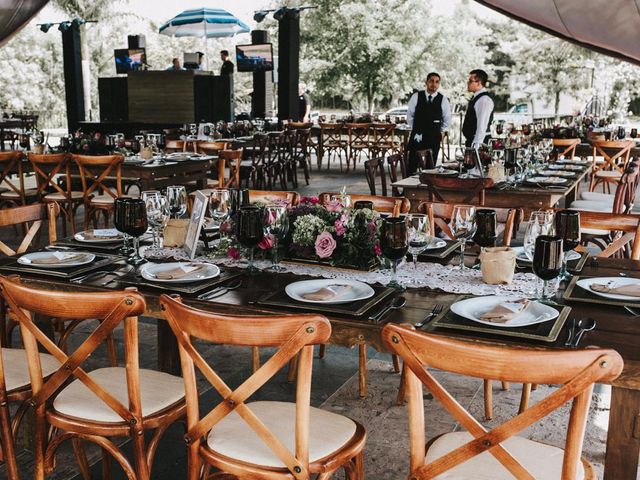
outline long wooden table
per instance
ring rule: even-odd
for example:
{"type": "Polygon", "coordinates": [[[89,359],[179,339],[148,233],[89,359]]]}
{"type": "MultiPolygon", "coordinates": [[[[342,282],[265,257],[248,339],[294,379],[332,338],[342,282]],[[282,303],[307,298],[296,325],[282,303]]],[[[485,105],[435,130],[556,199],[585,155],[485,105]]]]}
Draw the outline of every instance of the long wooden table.
{"type": "MultiPolygon", "coordinates": [[[[545,188],[521,184],[514,188],[504,188],[501,183],[485,191],[485,204],[490,207],[523,208],[525,215],[534,210],[554,208],[564,201],[564,206],[568,207],[571,203],[578,198],[582,182],[589,173],[591,169],[586,169],[564,186],[549,188],[545,188]]],[[[422,201],[429,201],[429,191],[425,185],[420,183],[418,176],[411,176],[393,183],[391,185],[402,190],[404,196],[410,200],[414,211],[422,201]]],[[[468,196],[468,192],[448,191],[442,191],[441,193],[448,203],[462,202],[468,196]]]]}
{"type": "MultiPolygon", "coordinates": [[[[597,328],[583,337],[581,348],[590,345],[615,349],[624,357],[625,365],[623,373],[612,385],[612,396],[605,464],[605,480],[631,480],[636,478],[640,448],[640,347],[640,322],[621,308],[590,303],[569,302],[572,309],[571,316],[576,318],[591,317],[597,320],[597,328]]],[[[242,287],[226,294],[212,302],[202,301],[184,296],[184,302],[202,309],[235,315],[281,313],[284,309],[262,307],[254,303],[265,294],[282,289],[289,283],[300,278],[291,274],[261,273],[254,276],[244,275],[242,287]]],[[[333,330],[330,343],[350,347],[360,344],[370,345],[380,351],[385,350],[379,334],[384,325],[346,316],[329,315],[333,330]]],[[[384,321],[415,324],[425,318],[435,304],[450,304],[458,299],[460,295],[425,289],[410,289],[402,293],[407,301],[405,307],[388,315],[384,321]]],[[[158,365],[161,370],[174,373],[180,370],[176,341],[166,322],[158,321],[158,365]]],[[[622,259],[599,259],[584,268],[582,275],[616,276],[621,272],[631,277],[640,277],[640,262],[622,259]]],[[[562,348],[567,335],[566,326],[554,344],[543,344],[497,337],[492,337],[432,330],[436,334],[459,337],[472,342],[486,342],[499,345],[534,345],[541,348],[562,348]]],[[[89,285],[80,285],[48,278],[24,276],[23,282],[46,288],[83,291],[106,289],[89,285]]],[[[147,302],[146,315],[160,320],[164,317],[159,307],[159,292],[141,289],[147,302]]],[[[118,285],[114,283],[112,288],[117,289],[118,285]]]]}

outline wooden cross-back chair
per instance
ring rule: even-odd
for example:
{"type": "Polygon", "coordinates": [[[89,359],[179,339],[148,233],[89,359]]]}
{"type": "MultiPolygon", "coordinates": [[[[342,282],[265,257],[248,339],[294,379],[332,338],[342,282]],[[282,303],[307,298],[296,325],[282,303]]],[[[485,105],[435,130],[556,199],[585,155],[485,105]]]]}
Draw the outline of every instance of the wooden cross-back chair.
{"type": "MultiPolygon", "coordinates": [[[[373,202],[374,210],[384,213],[393,213],[394,211],[400,214],[407,214],[412,206],[408,198],[402,197],[389,197],[376,195],[352,194],[346,193],[351,199],[352,205],[358,201],[369,201],[373,202]]],[[[332,196],[339,195],[341,194],[338,192],[324,192],[319,195],[319,200],[322,205],[326,205],[330,200],[332,196]]]]}
{"type": "Polygon", "coordinates": [[[89,220],[92,220],[95,228],[98,222],[98,218],[101,212],[104,218],[105,228],[109,225],[110,216],[114,209],[114,202],[116,198],[123,196],[122,183],[122,164],[125,158],[121,155],[92,156],[80,155],[72,155],[73,161],[78,165],[82,186],[85,212],[84,229],[88,229],[89,220]],[[115,181],[114,189],[110,184],[115,181]]]}
{"type": "Polygon", "coordinates": [[[610,185],[617,182],[622,175],[626,167],[629,160],[631,149],[635,147],[635,142],[630,140],[610,141],[594,141],[592,155],[593,159],[590,186],[589,190],[594,191],[599,184],[602,184],[604,193],[606,187],[607,192],[610,193],[610,185]],[[597,156],[603,157],[604,163],[598,164],[596,160],[597,156]]]}
{"type": "Polygon", "coordinates": [[[28,359],[32,391],[31,403],[35,410],[35,479],[42,480],[54,470],[56,450],[63,443],[70,439],[83,476],[87,480],[91,478],[80,440],[90,442],[103,449],[103,467],[102,478],[111,478],[110,457],[114,458],[124,471],[127,478],[134,480],[150,479],[151,466],[159,440],[170,424],[185,415],[185,406],[182,379],[167,374],[139,368],[138,349],[138,318],[145,310],[145,299],[134,290],[86,293],[49,291],[31,288],[11,279],[0,277],[2,293],[11,318],[19,323],[28,359]],[[68,356],[32,321],[32,314],[74,320],[96,319],[101,320],[88,338],[68,356]],[[85,361],[119,324],[124,324],[126,368],[99,368],[88,372],[82,367],[85,361]],[[59,368],[46,380],[39,356],[39,346],[59,363],[59,368]],[[134,460],[132,464],[108,437],[129,437],[132,443],[134,460]],[[52,439],[47,440],[47,424],[58,431],[52,439]],[[144,433],[152,431],[153,435],[147,444],[144,433]]]}
{"type": "Polygon", "coordinates": [[[73,191],[70,170],[70,159],[67,153],[53,154],[38,154],[28,153],[28,159],[31,164],[36,177],[37,187],[37,196],[39,200],[45,203],[57,202],[60,207],[60,211],[64,215],[63,228],[63,235],[66,235],[67,227],[67,223],[70,225],[71,233],[75,234],[75,217],[77,210],[84,202],[84,195],[82,191],[73,191]],[[65,187],[63,188],[60,183],[65,187]]]}
{"type": "Polygon", "coordinates": [[[46,204],[35,204],[10,208],[0,209],[0,228],[10,226],[14,226],[22,224],[31,224],[16,251],[0,240],[0,251],[5,255],[10,256],[25,253],[40,230],[44,222],[47,222],[48,228],[48,238],[49,244],[53,243],[57,240],[56,223],[60,209],[57,203],[54,202],[46,204]]]}
{"type": "Polygon", "coordinates": [[[240,148],[236,150],[223,150],[219,151],[218,168],[218,188],[241,188],[240,181],[241,163],[244,149],[240,148]],[[229,177],[226,179],[226,169],[229,168],[229,177]]]}
{"type": "Polygon", "coordinates": [[[402,179],[407,178],[407,168],[405,154],[401,153],[396,153],[388,156],[387,158],[389,181],[392,186],[392,196],[401,196],[401,192],[392,184],[398,181],[398,169],[400,169],[400,174],[402,179]]]}
{"type": "Polygon", "coordinates": [[[477,204],[481,206],[485,204],[485,190],[492,187],[494,183],[493,179],[489,178],[464,178],[450,177],[436,174],[422,173],[420,176],[420,183],[427,187],[429,197],[429,201],[446,203],[446,199],[442,196],[448,192],[455,193],[464,193],[464,198],[456,203],[469,204],[475,204],[474,199],[478,198],[477,204]]]}
{"type": "Polygon", "coordinates": [[[204,471],[206,479],[211,466],[239,478],[308,480],[315,473],[320,480],[328,480],[340,467],[345,469],[349,479],[364,479],[363,464],[364,428],[351,419],[310,406],[313,346],[328,341],[332,327],[325,317],[318,315],[226,316],[195,309],[182,304],[180,300],[162,294],[160,301],[165,317],[178,340],[187,404],[187,410],[188,480],[200,479],[201,463],[205,465],[204,471]],[[213,343],[245,346],[276,347],[276,353],[236,389],[231,389],[194,347],[193,338],[213,343]],[[295,403],[262,401],[248,402],[249,398],[298,354],[299,358],[295,403]],[[200,414],[196,374],[198,370],[224,399],[204,416],[200,414]]]}
{"type": "MultiPolygon", "coordinates": [[[[164,150],[169,153],[180,152],[186,152],[186,144],[184,140],[170,139],[165,140],[165,146],[164,150]]],[[[194,148],[194,153],[196,151],[194,148]]]]}
{"type": "Polygon", "coordinates": [[[0,185],[4,186],[0,194],[0,202],[14,206],[21,205],[25,205],[28,200],[34,200],[36,197],[36,189],[25,190],[22,160],[24,154],[20,151],[9,151],[5,152],[0,152],[0,185]],[[16,179],[10,178],[14,175],[18,178],[16,179]]]}
{"type": "Polygon", "coordinates": [[[634,214],[620,214],[604,212],[586,211],[580,211],[580,228],[589,230],[594,229],[615,232],[619,232],[619,235],[615,235],[611,242],[603,246],[603,250],[596,255],[598,257],[612,257],[612,256],[629,258],[633,260],[640,260],[640,215],[634,214]]]}
{"type": "Polygon", "coordinates": [[[386,176],[384,165],[384,156],[379,158],[371,159],[364,161],[365,176],[370,190],[371,195],[377,195],[376,178],[379,174],[380,180],[380,184],[382,196],[387,196],[388,193],[386,176]]]}
{"type": "Polygon", "coordinates": [[[318,156],[318,168],[321,168],[323,158],[321,157],[326,153],[328,157],[327,164],[327,169],[330,169],[332,155],[338,157],[340,164],[340,172],[342,168],[343,153],[348,165],[349,160],[348,147],[348,141],[342,138],[343,125],[339,123],[320,123],[320,143],[322,146],[322,156],[318,156]]]}
{"type": "Polygon", "coordinates": [[[243,170],[248,170],[248,176],[242,173],[241,176],[248,179],[247,185],[251,183],[252,188],[257,189],[262,189],[267,188],[267,167],[269,151],[269,138],[267,134],[263,133],[257,133],[253,136],[252,147],[245,150],[245,156],[250,157],[250,164],[242,165],[243,170]]]}
{"type": "Polygon", "coordinates": [[[573,159],[575,156],[576,147],[580,144],[581,140],[578,138],[573,138],[571,139],[553,139],[553,146],[557,154],[557,159],[561,156],[567,159],[573,159]]]}
{"type": "Polygon", "coordinates": [[[224,141],[198,141],[196,145],[197,145],[197,152],[204,154],[216,154],[223,150],[229,149],[231,143],[224,141]]]}
{"type": "Polygon", "coordinates": [[[382,339],[387,348],[401,357],[407,370],[406,379],[408,394],[410,457],[410,480],[434,478],[446,472],[449,478],[473,480],[480,471],[487,478],[510,478],[509,474],[521,480],[551,478],[595,480],[595,475],[588,461],[580,457],[594,382],[612,382],[622,372],[623,360],[616,351],[603,349],[587,349],[575,351],[566,351],[481,345],[418,332],[406,325],[387,324],[382,331],[382,339]],[[450,393],[433,377],[428,367],[462,375],[483,378],[494,378],[509,382],[562,385],[559,389],[523,412],[488,431],[460,405],[450,393]],[[521,431],[539,421],[570,401],[572,405],[564,450],[516,436],[521,431]],[[425,424],[423,384],[430,392],[467,432],[448,433],[438,437],[425,447],[425,424]]]}
{"type": "Polygon", "coordinates": [[[371,126],[371,130],[373,134],[373,138],[371,147],[372,153],[372,157],[382,156],[388,154],[400,153],[401,144],[396,138],[395,131],[396,125],[392,123],[373,123],[371,126]]]}
{"type": "Polygon", "coordinates": [[[266,133],[269,141],[266,158],[265,171],[267,178],[267,187],[270,189],[277,188],[278,181],[282,190],[287,190],[286,179],[286,174],[285,163],[288,153],[288,139],[284,131],[274,131],[266,133]]]}
{"type": "Polygon", "coordinates": [[[299,166],[302,166],[306,185],[309,185],[311,159],[310,156],[309,146],[311,138],[311,128],[298,128],[290,130],[291,138],[291,157],[287,166],[288,174],[292,180],[294,189],[298,187],[297,170],[299,166]]]}
{"type": "Polygon", "coordinates": [[[371,136],[371,123],[346,123],[345,126],[347,128],[348,142],[347,173],[350,167],[350,162],[353,162],[353,167],[355,170],[356,162],[363,153],[367,159],[371,159],[371,151],[372,147],[371,136]]]}

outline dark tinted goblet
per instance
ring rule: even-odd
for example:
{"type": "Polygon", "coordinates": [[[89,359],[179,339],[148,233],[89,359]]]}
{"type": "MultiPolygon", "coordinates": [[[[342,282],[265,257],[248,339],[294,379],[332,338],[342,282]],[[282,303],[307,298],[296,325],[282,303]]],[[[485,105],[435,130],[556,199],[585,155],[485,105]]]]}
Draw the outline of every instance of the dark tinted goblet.
{"type": "Polygon", "coordinates": [[[408,234],[407,223],[405,217],[386,217],[382,222],[380,237],[380,245],[384,256],[392,262],[393,277],[389,285],[396,288],[401,288],[397,280],[397,265],[407,253],[409,245],[408,242],[408,234]]]}
{"type": "Polygon", "coordinates": [[[264,237],[264,230],[263,213],[260,208],[253,206],[247,206],[239,209],[237,213],[236,226],[236,236],[240,244],[244,247],[249,249],[250,253],[248,268],[249,273],[254,273],[256,270],[254,266],[254,249],[264,237]]]}
{"type": "Polygon", "coordinates": [[[556,236],[540,235],[536,239],[534,254],[532,265],[534,274],[542,280],[542,287],[538,297],[541,299],[549,298],[548,283],[559,275],[562,269],[563,255],[563,245],[562,238],[556,236]]]}

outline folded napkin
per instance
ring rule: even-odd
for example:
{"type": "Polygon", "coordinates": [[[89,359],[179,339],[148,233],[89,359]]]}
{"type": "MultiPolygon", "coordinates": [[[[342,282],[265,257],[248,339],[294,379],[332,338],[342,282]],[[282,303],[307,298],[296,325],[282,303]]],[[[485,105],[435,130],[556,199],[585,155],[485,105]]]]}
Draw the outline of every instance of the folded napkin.
{"type": "Polygon", "coordinates": [[[188,265],[182,266],[154,274],[157,279],[164,280],[171,280],[182,279],[190,277],[194,274],[206,268],[206,265],[202,264],[198,265],[188,265]]]}
{"type": "Polygon", "coordinates": [[[522,299],[509,302],[504,302],[497,305],[493,308],[479,317],[483,320],[495,323],[506,323],[509,321],[514,319],[525,311],[531,304],[528,299],[522,299]]]}
{"type": "Polygon", "coordinates": [[[83,233],[84,238],[89,240],[116,239],[120,237],[121,235],[117,230],[113,229],[96,229],[91,231],[87,231],[83,233]]]}
{"type": "Polygon", "coordinates": [[[301,295],[304,298],[308,300],[322,301],[326,301],[331,300],[344,295],[352,290],[352,285],[330,285],[317,290],[312,292],[308,292],[301,295]]]}
{"type": "Polygon", "coordinates": [[[590,285],[590,289],[597,292],[635,297],[640,297],[640,284],[634,284],[615,287],[608,284],[600,284],[594,283],[590,285]]]}
{"type": "Polygon", "coordinates": [[[68,263],[72,263],[80,261],[87,257],[87,253],[77,253],[57,252],[53,252],[50,256],[34,259],[24,259],[30,261],[26,262],[36,265],[56,265],[68,263]]]}

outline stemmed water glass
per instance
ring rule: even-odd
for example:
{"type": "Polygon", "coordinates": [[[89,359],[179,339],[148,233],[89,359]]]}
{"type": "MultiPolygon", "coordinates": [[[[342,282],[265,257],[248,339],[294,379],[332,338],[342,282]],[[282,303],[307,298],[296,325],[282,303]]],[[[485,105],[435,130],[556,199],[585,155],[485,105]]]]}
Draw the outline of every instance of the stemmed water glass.
{"type": "Polygon", "coordinates": [[[213,189],[209,201],[209,212],[214,223],[214,226],[220,227],[223,222],[229,217],[230,210],[229,195],[229,190],[225,189],[213,189]]]}
{"type": "Polygon", "coordinates": [[[549,282],[559,276],[562,267],[563,259],[563,243],[561,237],[546,235],[541,235],[536,238],[532,266],[534,274],[543,281],[537,283],[536,290],[536,298],[543,300],[550,298],[551,294],[549,287],[549,282]]]}
{"type": "Polygon", "coordinates": [[[253,206],[246,206],[239,209],[237,213],[236,228],[236,236],[240,244],[244,247],[250,250],[249,260],[247,269],[249,274],[257,273],[258,270],[254,267],[254,249],[264,237],[263,214],[260,208],[253,206]]]}
{"type": "Polygon", "coordinates": [[[167,186],[166,196],[168,202],[168,206],[171,217],[177,219],[182,217],[187,212],[187,199],[188,201],[186,190],[184,186],[167,186]]]}
{"type": "Polygon", "coordinates": [[[525,254],[529,260],[533,260],[536,238],[542,235],[551,235],[553,232],[553,221],[554,219],[552,211],[536,211],[531,213],[529,221],[526,228],[523,244],[525,254]]]}
{"type": "Polygon", "coordinates": [[[143,198],[145,205],[148,223],[152,229],[153,239],[152,252],[157,253],[161,251],[161,246],[160,239],[161,233],[168,220],[169,215],[168,208],[168,203],[166,197],[157,192],[143,192],[143,198]]]}
{"type": "Polygon", "coordinates": [[[270,205],[264,208],[264,222],[265,232],[273,237],[273,250],[272,265],[270,268],[275,271],[281,271],[285,269],[279,265],[279,259],[278,252],[279,242],[285,238],[289,230],[289,223],[287,210],[286,206],[270,205]]]}
{"type": "Polygon", "coordinates": [[[142,199],[126,198],[118,197],[114,202],[114,217],[116,229],[133,237],[133,252],[126,262],[137,265],[145,261],[139,254],[139,237],[145,233],[148,227],[145,203],[142,199]]]}
{"type": "Polygon", "coordinates": [[[388,217],[383,219],[381,228],[380,239],[380,244],[383,256],[392,262],[392,279],[388,286],[394,288],[402,288],[397,279],[397,267],[399,263],[405,256],[409,248],[408,239],[408,233],[407,222],[404,217],[388,217]]]}
{"type": "Polygon", "coordinates": [[[563,210],[556,213],[555,218],[555,234],[563,240],[563,248],[564,254],[563,259],[562,270],[560,276],[561,280],[567,280],[571,278],[571,274],[567,271],[566,262],[568,252],[576,248],[580,243],[581,238],[580,229],[580,215],[579,211],[573,210],[563,210]]]}
{"type": "Polygon", "coordinates": [[[408,232],[409,246],[408,251],[411,253],[414,267],[414,270],[417,270],[417,259],[419,254],[426,250],[430,243],[431,239],[431,230],[428,216],[424,214],[410,214],[407,218],[408,232]]]}
{"type": "Polygon", "coordinates": [[[472,238],[476,230],[475,216],[476,210],[474,206],[461,205],[457,205],[453,208],[450,226],[453,234],[457,239],[461,240],[460,262],[458,268],[464,269],[464,258],[466,243],[466,241],[472,238]]]}

